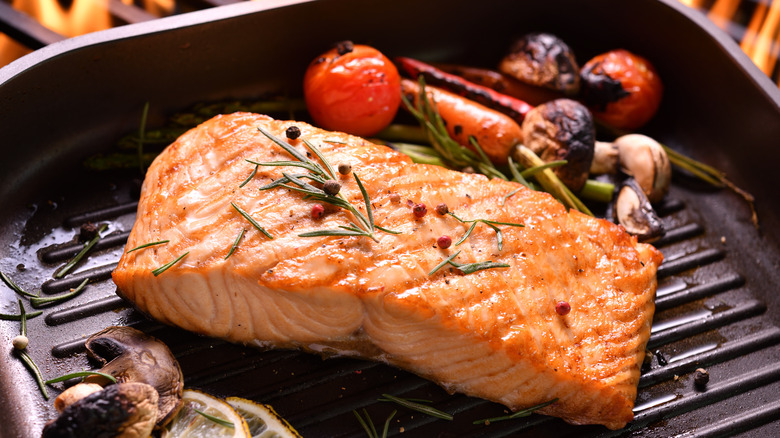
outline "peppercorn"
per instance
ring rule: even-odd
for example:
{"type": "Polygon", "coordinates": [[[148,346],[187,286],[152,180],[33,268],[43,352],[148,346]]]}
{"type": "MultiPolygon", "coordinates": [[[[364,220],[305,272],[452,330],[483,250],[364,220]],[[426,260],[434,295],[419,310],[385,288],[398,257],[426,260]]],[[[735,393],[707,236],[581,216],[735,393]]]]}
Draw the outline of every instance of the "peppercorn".
{"type": "Polygon", "coordinates": [[[706,387],[706,386],[709,381],[709,374],[707,370],[702,368],[698,368],[695,372],[694,379],[694,385],[698,388],[702,388],[706,387]]]}
{"type": "Polygon", "coordinates": [[[323,190],[327,195],[334,196],[338,194],[341,188],[341,184],[334,180],[328,180],[324,182],[323,186],[323,190]]]}
{"type": "Polygon", "coordinates": [[[13,347],[17,350],[24,350],[28,345],[29,341],[27,337],[23,335],[20,335],[13,338],[12,343],[13,347]]]}
{"type": "Polygon", "coordinates": [[[427,212],[427,207],[422,203],[417,203],[419,204],[415,204],[412,208],[414,216],[418,218],[421,218],[425,216],[427,212]]]}
{"type": "Polygon", "coordinates": [[[291,126],[286,129],[285,133],[287,138],[291,140],[294,140],[300,137],[301,133],[301,129],[296,126],[291,126]]]}
{"type": "Polygon", "coordinates": [[[338,172],[342,175],[346,175],[350,174],[352,170],[352,166],[350,164],[346,163],[342,163],[338,165],[338,172]]]}
{"type": "Polygon", "coordinates": [[[312,206],[311,213],[312,218],[317,219],[321,218],[324,214],[325,210],[322,204],[316,204],[312,206]]]}
{"type": "Polygon", "coordinates": [[[452,243],[452,238],[446,235],[443,235],[437,239],[437,244],[440,248],[445,249],[450,247],[452,243]]]}
{"type": "Polygon", "coordinates": [[[441,203],[436,206],[435,211],[440,215],[444,215],[448,213],[449,211],[448,207],[445,203],[441,203]]]}
{"type": "Polygon", "coordinates": [[[98,235],[98,226],[90,222],[88,222],[81,225],[79,232],[79,238],[78,238],[80,242],[86,242],[91,240],[98,235]]]}
{"type": "Polygon", "coordinates": [[[397,193],[392,193],[390,196],[390,201],[394,203],[399,203],[401,199],[400,195],[397,193]]]}
{"type": "Polygon", "coordinates": [[[556,313],[557,313],[562,316],[568,314],[571,310],[571,306],[568,302],[564,301],[560,301],[558,302],[557,302],[555,307],[556,313]]]}

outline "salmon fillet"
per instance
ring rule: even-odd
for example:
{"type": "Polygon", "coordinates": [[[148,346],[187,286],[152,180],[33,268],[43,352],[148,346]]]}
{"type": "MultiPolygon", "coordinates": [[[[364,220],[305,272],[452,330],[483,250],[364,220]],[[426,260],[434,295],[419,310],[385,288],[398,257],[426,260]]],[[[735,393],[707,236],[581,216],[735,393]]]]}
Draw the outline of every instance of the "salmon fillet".
{"type": "MultiPolygon", "coordinates": [[[[300,122],[277,121],[263,115],[240,113],[215,117],[181,136],[156,159],[148,170],[127,249],[154,242],[168,241],[124,254],[112,275],[120,294],[152,318],[197,333],[262,347],[299,348],[319,353],[353,356],[383,361],[432,380],[448,390],[495,401],[516,410],[559,399],[539,412],[577,424],[601,424],[616,430],[633,419],[632,410],[654,310],[656,271],[662,260],[660,252],[626,234],[620,226],[566,209],[550,196],[513,183],[411,162],[405,155],[347,134],[324,131],[300,122]],[[283,186],[264,191],[259,188],[283,177],[282,172],[301,174],[299,168],[259,166],[254,176],[241,188],[256,166],[248,161],[293,161],[293,157],[259,130],[258,126],[284,140],[286,128],[295,125],[301,129],[301,138],[287,142],[305,155],[304,139],[317,146],[332,165],[349,164],[366,188],[376,225],[402,234],[374,231],[375,240],[364,236],[299,237],[302,233],[339,228],[357,220],[345,209],[328,206],[323,217],[313,218],[312,206],[318,202],[283,186]],[[525,226],[496,225],[504,240],[500,250],[496,230],[479,222],[464,242],[442,250],[436,240],[445,234],[457,242],[472,224],[433,211],[442,202],[461,220],[483,219],[525,226]],[[460,250],[454,262],[462,264],[489,262],[508,264],[468,274],[450,264],[432,273],[433,268],[460,250]],[[274,238],[269,238],[253,226],[232,204],[248,214],[274,238]],[[414,216],[411,204],[425,203],[429,212],[421,218],[414,216]],[[555,311],[558,301],[568,302],[572,310],[563,316],[555,311]],[[153,271],[183,256],[174,265],[155,276],[153,271]],[[227,258],[242,229],[245,233],[227,258]]],[[[355,177],[337,174],[343,196],[363,214],[367,211],[355,177]]]]}

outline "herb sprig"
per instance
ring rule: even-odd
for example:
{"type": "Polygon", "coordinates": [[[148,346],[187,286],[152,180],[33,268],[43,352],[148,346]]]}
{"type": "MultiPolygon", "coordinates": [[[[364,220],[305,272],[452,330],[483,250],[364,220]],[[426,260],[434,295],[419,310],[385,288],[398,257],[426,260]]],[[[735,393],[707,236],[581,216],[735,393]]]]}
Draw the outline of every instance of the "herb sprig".
{"type": "Polygon", "coordinates": [[[431,276],[446,265],[449,264],[462,272],[466,275],[482,270],[498,268],[509,268],[510,264],[489,261],[463,264],[455,262],[454,260],[462,251],[458,251],[448,257],[430,271],[427,275],[431,276]]]}
{"type": "Polygon", "coordinates": [[[364,236],[378,242],[374,232],[378,230],[392,234],[401,233],[375,225],[373,211],[367,191],[357,174],[353,171],[352,175],[358,186],[365,205],[366,214],[362,213],[354,206],[340,193],[333,195],[327,193],[322,189],[304,181],[304,178],[322,184],[328,180],[337,180],[337,174],[333,167],[319,149],[312,143],[304,139],[303,143],[323,164],[317,162],[310,159],[289,144],[259,126],[259,131],[294,157],[298,161],[251,162],[256,165],[269,166],[292,166],[306,169],[310,173],[301,175],[283,172],[283,177],[267,185],[260,188],[260,190],[267,190],[280,187],[305,194],[304,199],[310,199],[339,207],[349,211],[356,220],[341,226],[337,229],[330,229],[318,230],[299,234],[299,237],[340,236],[364,236]]]}
{"type": "Polygon", "coordinates": [[[234,253],[238,246],[246,231],[246,229],[242,229],[238,235],[224,259],[226,260],[234,253]]]}
{"type": "Polygon", "coordinates": [[[82,250],[72,259],[61,268],[54,274],[54,278],[60,279],[67,274],[97,243],[101,238],[100,234],[107,228],[107,224],[103,224],[98,230],[95,236],[83,246],[82,250]]]}
{"type": "Polygon", "coordinates": [[[78,295],[84,290],[90,279],[86,278],[74,289],[67,293],[59,295],[54,296],[42,297],[34,297],[30,299],[32,307],[36,308],[50,304],[61,302],[72,298],[78,295]]]}
{"type": "MultiPolygon", "coordinates": [[[[33,376],[42,394],[47,401],[50,398],[42,376],[40,370],[32,358],[27,352],[26,349],[16,349],[14,350],[33,376]]],[[[18,302],[20,309],[20,335],[27,338],[27,315],[22,302],[20,298],[18,302]]]]}
{"type": "Polygon", "coordinates": [[[9,287],[16,292],[24,296],[29,297],[37,297],[38,295],[31,293],[25,291],[12,280],[9,276],[2,272],[0,272],[0,279],[9,287]]]}
{"type": "Polygon", "coordinates": [[[455,244],[455,247],[463,243],[470,235],[476,227],[478,223],[484,223],[494,230],[497,236],[497,242],[498,250],[501,251],[503,247],[503,236],[501,230],[498,226],[499,225],[518,227],[524,227],[524,224],[506,222],[483,219],[478,219],[466,220],[459,217],[452,212],[448,212],[448,214],[457,220],[462,223],[470,223],[472,224],[467,231],[455,244]]]}
{"type": "Polygon", "coordinates": [[[392,402],[409,409],[434,417],[450,421],[452,421],[454,417],[450,414],[437,409],[425,404],[385,393],[378,401],[387,401],[392,402]]]}
{"type": "Polygon", "coordinates": [[[153,246],[169,243],[169,240],[160,240],[162,241],[151,242],[144,244],[138,246],[127,251],[126,252],[126,253],[130,253],[141,249],[153,246]]]}
{"type": "Polygon", "coordinates": [[[372,420],[367,411],[363,408],[363,416],[359,413],[353,409],[353,413],[367,434],[369,438],[386,438],[389,430],[389,426],[392,419],[398,411],[393,410],[386,420],[384,424],[383,430],[381,435],[379,435],[375,426],[372,420]],[[365,416],[365,419],[362,417],[365,416]]]}
{"type": "Polygon", "coordinates": [[[509,415],[473,421],[473,425],[485,424],[525,417],[529,416],[537,410],[541,409],[554,403],[558,401],[558,397],[549,401],[521,410],[509,415]]]}
{"type": "Polygon", "coordinates": [[[192,408],[193,411],[211,421],[224,427],[234,429],[235,427],[234,423],[228,420],[223,419],[204,412],[196,408],[192,408]]]}
{"type": "Polygon", "coordinates": [[[78,371],[70,373],[51,379],[45,381],[44,384],[49,385],[61,382],[80,377],[87,377],[97,375],[103,377],[107,379],[112,383],[116,383],[117,379],[112,375],[104,373],[97,371],[78,371]]]}
{"type": "Polygon", "coordinates": [[[152,272],[154,276],[158,276],[173,266],[189,254],[189,250],[172,261],[152,271],[152,272]]]}

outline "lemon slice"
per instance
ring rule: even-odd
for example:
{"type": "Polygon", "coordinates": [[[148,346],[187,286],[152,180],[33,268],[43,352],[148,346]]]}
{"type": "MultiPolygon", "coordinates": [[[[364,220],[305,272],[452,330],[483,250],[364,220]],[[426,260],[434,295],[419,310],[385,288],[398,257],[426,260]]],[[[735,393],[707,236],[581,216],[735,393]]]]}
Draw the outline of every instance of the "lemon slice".
{"type": "Polygon", "coordinates": [[[252,438],[301,438],[301,435],[285,420],[276,413],[271,406],[257,403],[247,399],[236,397],[229,397],[225,400],[247,421],[252,438]]]}
{"type": "Polygon", "coordinates": [[[251,438],[247,422],[230,405],[223,400],[197,390],[185,389],[183,393],[183,407],[163,431],[161,438],[223,438],[251,438]],[[232,427],[224,423],[226,422],[232,423],[232,427]]]}

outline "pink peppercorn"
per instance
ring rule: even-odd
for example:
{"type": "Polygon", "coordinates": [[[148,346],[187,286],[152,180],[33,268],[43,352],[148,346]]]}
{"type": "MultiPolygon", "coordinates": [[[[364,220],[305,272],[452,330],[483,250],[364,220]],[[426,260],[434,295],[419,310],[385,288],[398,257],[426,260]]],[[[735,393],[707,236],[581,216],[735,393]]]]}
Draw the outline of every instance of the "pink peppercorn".
{"type": "Polygon", "coordinates": [[[427,209],[424,203],[419,203],[415,204],[412,208],[414,216],[418,218],[421,218],[425,216],[427,212],[427,209]]]}
{"type": "Polygon", "coordinates": [[[324,214],[325,210],[322,204],[316,204],[314,206],[313,204],[311,211],[311,215],[313,219],[317,219],[321,218],[324,214]]]}
{"type": "Polygon", "coordinates": [[[558,314],[563,316],[564,315],[568,314],[571,310],[571,306],[568,302],[564,301],[560,301],[556,303],[555,309],[558,314]]]}
{"type": "Polygon", "coordinates": [[[437,239],[437,244],[440,248],[445,249],[450,247],[452,243],[452,238],[446,235],[443,235],[437,239]]]}

